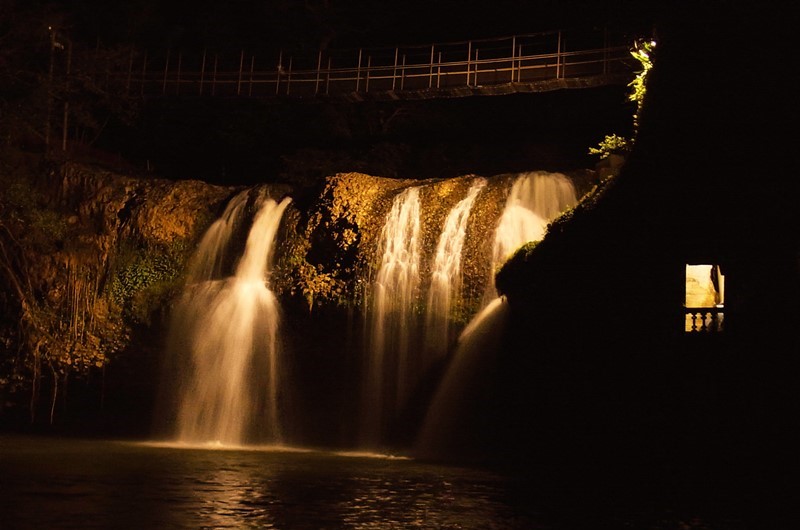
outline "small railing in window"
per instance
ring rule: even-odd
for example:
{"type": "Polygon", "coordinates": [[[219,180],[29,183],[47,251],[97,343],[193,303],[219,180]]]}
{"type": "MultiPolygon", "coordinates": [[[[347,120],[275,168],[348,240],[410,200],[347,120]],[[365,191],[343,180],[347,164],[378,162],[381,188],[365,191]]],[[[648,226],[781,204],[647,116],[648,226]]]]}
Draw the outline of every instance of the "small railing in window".
{"type": "Polygon", "coordinates": [[[685,332],[720,332],[724,330],[724,308],[721,304],[714,307],[685,307],[685,332]]]}

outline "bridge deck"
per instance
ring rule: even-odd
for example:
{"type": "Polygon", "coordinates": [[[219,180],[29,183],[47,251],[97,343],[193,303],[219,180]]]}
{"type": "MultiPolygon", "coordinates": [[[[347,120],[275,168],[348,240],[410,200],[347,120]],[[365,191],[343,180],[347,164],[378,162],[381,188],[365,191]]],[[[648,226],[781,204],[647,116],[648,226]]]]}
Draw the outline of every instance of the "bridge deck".
{"type": "Polygon", "coordinates": [[[160,57],[142,57],[139,66],[132,59],[127,78],[127,90],[146,96],[185,96],[325,98],[336,97],[356,101],[375,99],[420,99],[546,91],[564,88],[579,88],[630,82],[638,65],[630,53],[630,44],[611,43],[607,32],[573,35],[562,32],[543,33],[484,40],[387,49],[364,49],[345,51],[320,51],[313,56],[290,56],[280,53],[264,67],[268,60],[241,52],[235,61],[220,54],[204,52],[198,57],[167,53],[160,57]]]}

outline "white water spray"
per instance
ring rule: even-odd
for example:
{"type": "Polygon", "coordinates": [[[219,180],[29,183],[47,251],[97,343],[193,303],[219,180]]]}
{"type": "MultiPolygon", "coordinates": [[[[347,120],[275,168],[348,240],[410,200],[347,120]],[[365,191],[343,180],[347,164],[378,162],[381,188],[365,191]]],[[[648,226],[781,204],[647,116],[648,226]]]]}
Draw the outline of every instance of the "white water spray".
{"type": "Polygon", "coordinates": [[[278,342],[279,307],[267,281],[275,237],[284,211],[291,201],[287,196],[279,203],[271,199],[260,198],[243,254],[232,277],[217,279],[234,228],[241,219],[247,200],[246,191],[232,200],[222,217],[210,228],[200,245],[190,272],[190,281],[175,311],[172,334],[183,351],[175,352],[190,358],[186,373],[179,375],[188,379],[180,388],[177,418],[177,440],[188,443],[216,442],[227,445],[241,445],[252,441],[281,443],[281,432],[278,404],[280,377],[278,342]]]}

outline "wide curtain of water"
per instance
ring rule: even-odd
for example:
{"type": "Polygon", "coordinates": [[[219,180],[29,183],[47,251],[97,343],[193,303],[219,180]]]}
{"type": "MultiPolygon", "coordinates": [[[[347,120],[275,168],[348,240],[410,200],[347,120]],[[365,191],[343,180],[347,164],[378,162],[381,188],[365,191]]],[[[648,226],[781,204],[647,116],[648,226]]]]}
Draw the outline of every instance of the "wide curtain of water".
{"type": "Polygon", "coordinates": [[[278,331],[280,313],[278,303],[268,284],[274,240],[284,211],[291,200],[288,196],[279,202],[259,194],[253,199],[249,190],[232,199],[223,215],[209,228],[194,257],[186,287],[173,312],[168,355],[173,357],[175,397],[174,439],[188,443],[213,443],[233,445],[256,442],[281,443],[281,419],[278,412],[278,397],[281,385],[278,331]],[[225,275],[224,265],[230,257],[232,242],[247,222],[251,222],[243,251],[231,275],[225,275]],[[256,213],[251,221],[247,214],[250,201],[256,213]]]}

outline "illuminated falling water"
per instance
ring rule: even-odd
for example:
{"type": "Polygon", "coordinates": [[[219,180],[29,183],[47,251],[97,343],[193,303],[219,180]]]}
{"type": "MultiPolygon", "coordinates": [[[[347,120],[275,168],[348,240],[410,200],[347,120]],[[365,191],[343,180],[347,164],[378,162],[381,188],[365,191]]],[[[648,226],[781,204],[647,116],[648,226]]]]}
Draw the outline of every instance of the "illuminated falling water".
{"type": "Polygon", "coordinates": [[[503,298],[497,296],[493,280],[496,268],[524,243],[543,239],[547,224],[564,211],[578,202],[572,182],[564,174],[539,171],[520,174],[513,183],[495,232],[492,260],[484,307],[459,336],[456,350],[432,401],[418,436],[415,450],[418,456],[446,458],[454,451],[470,451],[471,439],[480,428],[480,413],[474,414],[490,391],[485,375],[492,371],[508,314],[507,305],[503,298]]]}
{"type": "Polygon", "coordinates": [[[503,263],[522,245],[528,242],[542,240],[548,223],[564,211],[577,203],[576,191],[571,181],[564,174],[541,171],[520,174],[512,186],[496,229],[490,273],[492,280],[488,283],[486,302],[491,301],[495,296],[493,277],[496,270],[503,263]]]}
{"type": "Polygon", "coordinates": [[[376,278],[371,287],[370,328],[362,402],[361,444],[366,447],[376,447],[381,443],[387,423],[402,405],[410,390],[413,361],[411,342],[415,326],[414,305],[417,299],[419,283],[420,241],[420,203],[418,189],[412,187],[401,192],[395,199],[382,231],[381,244],[381,264],[376,278]]]}
{"type": "Polygon", "coordinates": [[[473,182],[467,194],[450,212],[446,220],[436,249],[427,304],[425,344],[426,348],[436,356],[441,356],[446,352],[450,342],[450,327],[451,309],[453,302],[459,299],[461,284],[461,263],[468,218],[476,197],[488,182],[482,178],[477,178],[473,182]]]}
{"type": "Polygon", "coordinates": [[[283,213],[291,199],[287,197],[279,203],[271,199],[261,199],[246,241],[244,252],[232,277],[215,279],[221,268],[222,256],[236,224],[240,221],[247,197],[243,194],[233,199],[224,214],[209,230],[202,241],[190,272],[190,282],[176,310],[172,333],[182,345],[183,354],[190,358],[179,397],[177,419],[177,439],[182,442],[239,445],[253,441],[280,443],[281,433],[277,401],[279,390],[278,328],[279,310],[276,299],[267,284],[273,244],[283,213]]]}
{"type": "Polygon", "coordinates": [[[473,319],[460,335],[452,361],[432,401],[417,438],[414,450],[417,457],[430,458],[449,458],[455,456],[455,452],[471,450],[472,439],[480,427],[475,424],[473,413],[484,404],[491,391],[486,375],[492,373],[494,356],[499,347],[508,317],[508,308],[504,298],[496,297],[473,319]]]}
{"type": "Polygon", "coordinates": [[[242,219],[242,213],[248,201],[248,192],[244,191],[231,199],[221,217],[212,224],[205,233],[191,262],[188,273],[188,280],[190,284],[208,281],[219,278],[223,271],[230,240],[242,219]]]}

